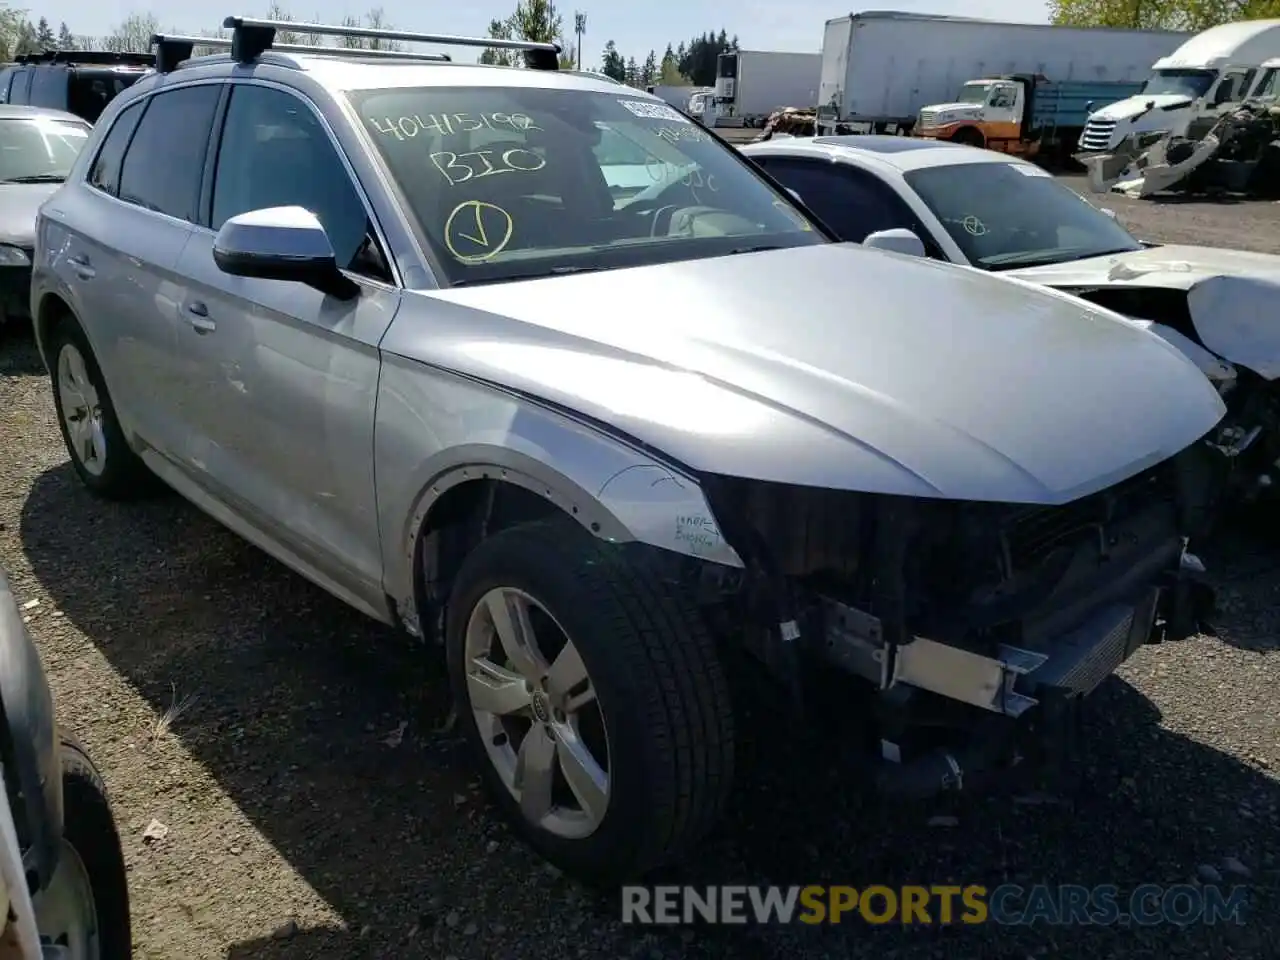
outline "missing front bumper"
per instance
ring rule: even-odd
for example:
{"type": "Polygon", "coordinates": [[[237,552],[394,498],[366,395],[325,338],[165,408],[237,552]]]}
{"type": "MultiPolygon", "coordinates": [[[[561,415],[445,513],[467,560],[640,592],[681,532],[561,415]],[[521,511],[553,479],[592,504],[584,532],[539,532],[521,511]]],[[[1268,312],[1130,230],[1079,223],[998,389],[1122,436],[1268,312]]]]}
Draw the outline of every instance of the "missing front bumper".
{"type": "Polygon", "coordinates": [[[1043,690],[1059,695],[1083,696],[1092,692],[1143,644],[1183,638],[1196,632],[1212,607],[1212,594],[1201,579],[1204,567],[1193,554],[1183,553],[1178,571],[1163,583],[1146,589],[1133,602],[1105,604],[1042,650],[1030,650],[1003,643],[990,655],[918,636],[898,646],[887,643],[879,620],[860,610],[826,597],[822,601],[825,625],[820,651],[827,661],[885,691],[902,684],[1007,717],[1018,718],[1041,702],[1043,690]]]}

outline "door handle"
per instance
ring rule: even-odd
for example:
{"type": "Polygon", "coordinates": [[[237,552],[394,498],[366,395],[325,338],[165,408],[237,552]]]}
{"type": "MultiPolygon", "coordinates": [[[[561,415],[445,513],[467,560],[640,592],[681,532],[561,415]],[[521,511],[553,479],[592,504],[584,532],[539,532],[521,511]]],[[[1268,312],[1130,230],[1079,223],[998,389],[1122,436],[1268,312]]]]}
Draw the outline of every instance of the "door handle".
{"type": "Polygon", "coordinates": [[[96,275],[96,271],[92,267],[87,257],[83,255],[76,255],[68,258],[67,262],[74,272],[80,279],[85,280],[91,279],[96,275]]]}
{"type": "Polygon", "coordinates": [[[187,305],[188,321],[193,329],[198,333],[203,334],[211,332],[217,328],[214,321],[209,319],[207,306],[203,302],[193,301],[187,305]]]}

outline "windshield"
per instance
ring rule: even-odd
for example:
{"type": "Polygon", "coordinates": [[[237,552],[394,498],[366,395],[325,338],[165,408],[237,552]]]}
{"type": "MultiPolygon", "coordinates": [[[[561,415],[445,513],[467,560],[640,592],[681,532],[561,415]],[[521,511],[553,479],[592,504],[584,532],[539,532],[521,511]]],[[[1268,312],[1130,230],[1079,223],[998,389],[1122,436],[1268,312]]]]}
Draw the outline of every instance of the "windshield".
{"type": "Polygon", "coordinates": [[[1251,96],[1255,99],[1272,99],[1280,95],[1280,67],[1266,69],[1262,80],[1251,96]]]}
{"type": "Polygon", "coordinates": [[[756,249],[828,242],[787,199],[758,177],[743,160],[686,117],[661,102],[632,95],[528,87],[432,88],[357,91],[349,94],[449,282],[479,282],[702,258],[756,249]]]}
{"type": "Polygon", "coordinates": [[[904,178],[943,225],[971,265],[994,271],[1040,264],[1058,263],[1111,253],[1142,249],[1141,244],[1116,222],[1036,166],[998,162],[985,162],[924,168],[906,173],[904,178]]]}
{"type": "Polygon", "coordinates": [[[59,182],[65,180],[79,154],[87,142],[90,131],[88,124],[37,118],[0,119],[0,183],[31,182],[59,182]]]}
{"type": "Polygon", "coordinates": [[[1198,69],[1163,69],[1154,71],[1145,82],[1141,92],[1147,95],[1184,95],[1195,99],[1203,96],[1217,77],[1217,71],[1198,69]]]}
{"type": "Polygon", "coordinates": [[[963,103],[985,104],[991,84],[966,84],[961,89],[956,102],[963,103]]]}

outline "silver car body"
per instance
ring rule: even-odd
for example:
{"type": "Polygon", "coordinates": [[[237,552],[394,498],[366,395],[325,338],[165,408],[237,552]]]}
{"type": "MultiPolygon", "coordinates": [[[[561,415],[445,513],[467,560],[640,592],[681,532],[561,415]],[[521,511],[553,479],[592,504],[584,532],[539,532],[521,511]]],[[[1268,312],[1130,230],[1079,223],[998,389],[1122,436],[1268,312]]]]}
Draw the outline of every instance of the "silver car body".
{"type": "Polygon", "coordinates": [[[71,179],[42,209],[31,299],[38,318],[60,301],[81,320],[130,443],[157,474],[209,514],[371,617],[417,629],[414,551],[434,505],[453,487],[483,477],[502,478],[551,501],[601,539],[635,541],[731,567],[742,561],[722,536],[699,482],[702,473],[916,497],[1061,504],[1115,483],[1195,443],[1224,415],[1222,401],[1190,362],[1158,337],[1071,297],[964,269],[836,244],[462,288],[441,286],[392,179],[341,91],[435,85],[535,85],[618,94],[614,83],[549,72],[441,64],[396,66],[267,52],[250,70],[214,56],[142,80],[111,103],[71,179]],[[213,231],[108,197],[84,182],[99,143],[123,108],[159,91],[201,83],[267,85],[287,92],[326,126],[391,258],[394,283],[361,282],[361,296],[344,304],[300,285],[227,277],[212,262],[213,231]]]}

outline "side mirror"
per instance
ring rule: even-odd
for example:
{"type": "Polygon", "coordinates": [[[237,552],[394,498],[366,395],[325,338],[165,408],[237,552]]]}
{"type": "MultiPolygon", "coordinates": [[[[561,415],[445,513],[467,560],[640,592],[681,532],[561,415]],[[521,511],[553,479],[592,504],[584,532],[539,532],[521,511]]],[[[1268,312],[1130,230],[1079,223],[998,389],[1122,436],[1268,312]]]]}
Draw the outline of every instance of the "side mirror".
{"type": "Polygon", "coordinates": [[[1107,208],[1099,208],[1101,213],[1113,220],[1117,220],[1117,214],[1113,209],[1107,208]]]}
{"type": "Polygon", "coordinates": [[[926,256],[926,250],[923,242],[913,231],[903,228],[894,228],[889,230],[877,231],[870,234],[861,242],[864,247],[883,250],[922,258],[926,256]]]}
{"type": "Polygon", "coordinates": [[[213,259],[221,271],[234,276],[302,283],[341,300],[350,300],[359,294],[359,286],[343,274],[337,264],[335,254],[326,232],[316,216],[301,206],[256,209],[229,218],[218,232],[213,244],[213,259]]]}

